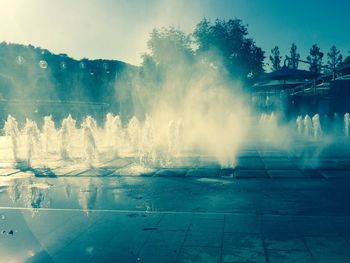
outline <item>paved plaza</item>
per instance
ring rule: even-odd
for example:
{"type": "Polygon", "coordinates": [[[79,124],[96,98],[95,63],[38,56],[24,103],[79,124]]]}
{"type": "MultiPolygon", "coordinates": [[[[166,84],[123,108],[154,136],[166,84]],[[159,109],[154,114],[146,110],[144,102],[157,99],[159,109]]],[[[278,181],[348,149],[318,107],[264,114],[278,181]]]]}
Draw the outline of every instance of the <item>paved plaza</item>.
{"type": "Polygon", "coordinates": [[[341,144],[336,147],[325,147],[321,149],[314,145],[302,148],[295,147],[293,151],[262,147],[247,147],[238,152],[235,168],[222,168],[209,157],[193,157],[174,160],[171,167],[157,167],[142,169],[130,158],[107,160],[94,168],[74,163],[56,162],[56,167],[45,168],[29,168],[2,163],[0,182],[0,262],[215,262],[350,262],[350,148],[341,144]]]}

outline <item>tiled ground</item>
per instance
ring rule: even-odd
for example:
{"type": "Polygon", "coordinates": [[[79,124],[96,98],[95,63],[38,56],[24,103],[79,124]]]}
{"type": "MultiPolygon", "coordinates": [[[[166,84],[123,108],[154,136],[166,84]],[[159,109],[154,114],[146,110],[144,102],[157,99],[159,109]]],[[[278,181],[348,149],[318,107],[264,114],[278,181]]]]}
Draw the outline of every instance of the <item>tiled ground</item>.
{"type": "Polygon", "coordinates": [[[115,176],[132,176],[136,175],[162,177],[230,177],[238,179],[269,178],[273,179],[292,178],[298,179],[309,178],[327,179],[346,178],[350,178],[350,149],[338,149],[344,154],[341,155],[333,149],[326,149],[322,151],[310,147],[305,149],[299,150],[288,151],[271,148],[246,148],[238,152],[236,160],[235,168],[221,168],[212,157],[203,157],[177,158],[173,160],[165,167],[151,167],[145,171],[137,170],[138,163],[132,158],[106,159],[93,169],[84,163],[68,162],[66,163],[57,161],[53,168],[46,168],[44,169],[39,166],[29,169],[25,166],[19,167],[11,163],[2,162],[0,169],[0,176],[8,176],[24,172],[40,177],[71,176],[92,176],[96,177],[115,176]]]}
{"type": "Polygon", "coordinates": [[[125,213],[96,211],[91,213],[87,216],[80,211],[61,211],[53,210],[39,211],[33,216],[32,212],[27,210],[2,211],[6,216],[2,229],[9,229],[15,226],[15,232],[12,236],[4,232],[0,237],[1,262],[23,262],[17,259],[29,258],[27,262],[175,262],[335,262],[350,262],[350,217],[327,217],[251,215],[184,213],[125,213]],[[311,227],[305,227],[304,222],[310,222],[311,227]]]}
{"type": "Polygon", "coordinates": [[[345,150],[332,150],[320,151],[311,147],[309,151],[287,151],[252,147],[239,151],[235,168],[221,168],[209,158],[193,158],[185,160],[175,160],[172,167],[148,169],[139,172],[132,159],[107,160],[94,168],[72,163],[62,163],[51,169],[36,168],[32,169],[15,168],[9,163],[1,162],[0,175],[0,262],[119,262],[124,263],[153,262],[262,262],[266,263],[283,262],[350,262],[350,154],[345,150]]]}

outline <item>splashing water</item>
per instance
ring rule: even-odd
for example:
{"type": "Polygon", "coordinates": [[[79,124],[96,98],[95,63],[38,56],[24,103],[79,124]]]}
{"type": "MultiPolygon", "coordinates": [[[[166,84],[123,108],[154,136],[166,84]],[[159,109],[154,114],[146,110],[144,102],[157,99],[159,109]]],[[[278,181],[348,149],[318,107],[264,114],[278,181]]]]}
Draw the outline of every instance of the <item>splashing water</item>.
{"type": "Polygon", "coordinates": [[[97,150],[95,138],[96,128],[97,128],[95,120],[90,116],[87,116],[85,120],[82,125],[83,131],[84,148],[86,161],[91,165],[93,161],[97,156],[97,150]]]}
{"type": "Polygon", "coordinates": [[[319,114],[315,114],[312,118],[313,130],[313,134],[316,139],[320,137],[322,133],[322,129],[321,127],[319,114]]]}
{"type": "MultiPolygon", "coordinates": [[[[151,116],[146,115],[145,120],[141,121],[135,116],[130,119],[126,126],[122,126],[121,118],[110,113],[106,115],[105,122],[99,127],[95,119],[90,116],[86,117],[79,126],[70,114],[56,128],[51,116],[44,116],[43,125],[40,130],[34,121],[27,119],[23,128],[21,130],[15,118],[9,115],[4,126],[4,133],[7,137],[15,162],[27,161],[29,167],[35,159],[35,165],[43,165],[50,168],[51,162],[69,162],[93,165],[116,158],[130,158],[141,167],[170,167],[174,164],[178,165],[179,161],[191,156],[209,156],[217,161],[222,166],[234,166],[236,152],[231,150],[232,146],[220,144],[213,148],[216,152],[200,148],[200,144],[193,143],[193,138],[197,139],[192,129],[191,118],[185,122],[182,118],[174,116],[171,121],[161,120],[163,122],[155,121],[151,116]]],[[[309,140],[313,138],[315,143],[319,142],[319,138],[326,138],[327,131],[332,130],[329,125],[338,125],[335,118],[331,124],[326,124],[327,119],[321,119],[320,114],[315,114],[311,119],[309,115],[297,116],[293,125],[295,131],[291,130],[292,125],[283,130],[283,125],[278,124],[278,117],[273,113],[268,114],[264,113],[258,118],[251,121],[252,131],[248,136],[247,142],[252,139],[264,143],[271,143],[287,145],[288,140],[294,140],[294,135],[301,140],[309,140]]],[[[349,137],[350,127],[350,115],[346,112],[341,126],[343,136],[349,137]]],[[[203,139],[208,139],[218,134],[211,135],[210,128],[203,124],[202,129],[208,128],[208,136],[203,139]]]]}
{"type": "Polygon", "coordinates": [[[345,113],[344,116],[344,135],[347,137],[349,137],[350,120],[350,115],[349,113],[345,113]]]}
{"type": "Polygon", "coordinates": [[[303,121],[302,116],[299,115],[296,120],[298,135],[302,135],[303,127],[303,121]]]}
{"type": "Polygon", "coordinates": [[[35,122],[27,118],[26,121],[25,128],[24,126],[24,131],[26,135],[26,147],[27,151],[26,158],[28,166],[29,166],[30,168],[33,155],[36,152],[40,152],[41,148],[40,141],[40,132],[35,122]]]}
{"type": "Polygon", "coordinates": [[[12,144],[12,147],[13,157],[16,162],[18,161],[18,139],[19,133],[18,124],[15,118],[14,118],[10,115],[9,115],[6,122],[5,123],[4,128],[5,134],[6,136],[10,136],[12,144]]]}
{"type": "Polygon", "coordinates": [[[44,149],[46,153],[49,153],[50,147],[53,141],[55,141],[56,132],[55,125],[52,119],[52,118],[51,114],[50,116],[45,116],[44,119],[44,124],[42,130],[44,149]]]}
{"type": "Polygon", "coordinates": [[[312,131],[312,121],[309,115],[306,115],[304,118],[304,133],[306,137],[307,135],[307,137],[311,135],[312,131]]]}

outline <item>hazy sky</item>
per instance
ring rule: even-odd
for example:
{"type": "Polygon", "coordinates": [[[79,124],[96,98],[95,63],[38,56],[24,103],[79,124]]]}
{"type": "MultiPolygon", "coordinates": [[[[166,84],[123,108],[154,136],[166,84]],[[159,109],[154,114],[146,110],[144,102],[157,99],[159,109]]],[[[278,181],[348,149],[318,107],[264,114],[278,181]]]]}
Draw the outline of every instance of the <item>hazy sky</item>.
{"type": "Polygon", "coordinates": [[[46,48],[55,53],[65,53],[77,59],[85,57],[90,58],[101,58],[116,59],[138,65],[141,61],[140,55],[148,50],[146,43],[150,32],[154,27],[167,26],[175,26],[188,33],[192,31],[196,24],[204,17],[212,19],[219,18],[241,18],[248,27],[250,35],[256,42],[258,46],[263,48],[268,56],[274,45],[279,45],[283,55],[288,51],[292,42],[296,43],[303,59],[305,58],[312,44],[317,43],[326,54],[333,43],[346,55],[350,49],[350,21],[349,17],[350,1],[344,0],[284,0],[143,0],[0,0],[0,41],[29,44],[46,48]]]}

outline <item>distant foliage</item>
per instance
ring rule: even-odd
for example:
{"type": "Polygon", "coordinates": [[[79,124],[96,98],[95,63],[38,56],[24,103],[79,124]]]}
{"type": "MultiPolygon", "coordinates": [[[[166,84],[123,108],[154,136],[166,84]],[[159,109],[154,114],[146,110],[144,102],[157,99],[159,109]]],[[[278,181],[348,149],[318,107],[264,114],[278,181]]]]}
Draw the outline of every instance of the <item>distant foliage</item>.
{"type": "Polygon", "coordinates": [[[10,100],[14,99],[19,100],[48,100],[71,101],[105,102],[110,103],[114,103],[114,96],[116,76],[129,66],[123,62],[112,60],[97,60],[81,59],[79,61],[69,57],[65,54],[54,54],[47,50],[29,45],[9,44],[3,41],[0,45],[0,98],[10,100]]]}
{"type": "Polygon", "coordinates": [[[196,54],[198,56],[207,56],[213,54],[221,59],[225,67],[228,71],[231,77],[240,79],[246,82],[250,78],[256,78],[263,72],[264,52],[261,48],[256,46],[252,38],[248,38],[248,33],[247,26],[242,23],[242,20],[238,19],[220,20],[218,19],[213,23],[207,19],[204,19],[198,23],[193,34],[194,40],[197,47],[196,54]]]}
{"type": "Polygon", "coordinates": [[[307,60],[310,64],[309,70],[313,72],[320,73],[322,69],[321,64],[322,66],[323,53],[321,52],[319,47],[315,44],[314,44],[310,50],[310,54],[307,58],[307,60]]]}
{"type": "MultiPolygon", "coordinates": [[[[342,62],[340,66],[345,65],[349,65],[350,63],[350,55],[349,56],[345,57],[345,58],[342,62]]],[[[350,53],[350,52],[349,50],[349,55],[350,53]]]]}
{"type": "Polygon", "coordinates": [[[269,58],[271,62],[271,70],[275,71],[281,69],[281,62],[282,56],[280,56],[279,46],[275,46],[271,51],[271,56],[270,54],[269,58]]]}
{"type": "Polygon", "coordinates": [[[327,63],[331,70],[334,72],[334,71],[342,62],[343,58],[341,54],[340,55],[340,50],[337,49],[335,45],[334,45],[329,49],[331,50],[327,53],[328,61],[327,63]]]}
{"type": "Polygon", "coordinates": [[[298,69],[299,62],[300,56],[300,55],[297,51],[297,46],[293,43],[290,50],[290,54],[288,62],[288,68],[293,69],[298,69]]]}
{"type": "Polygon", "coordinates": [[[164,66],[173,65],[174,59],[175,57],[177,61],[181,62],[189,60],[193,57],[193,51],[191,47],[192,43],[190,37],[180,30],[173,27],[166,28],[164,27],[160,29],[153,29],[150,35],[150,38],[147,44],[150,51],[151,56],[157,64],[164,66]]]}
{"type": "MultiPolygon", "coordinates": [[[[255,79],[263,72],[264,53],[261,48],[257,47],[252,39],[248,37],[247,27],[239,19],[221,20],[218,19],[214,22],[204,19],[197,24],[193,34],[187,34],[178,29],[171,27],[155,28],[151,33],[148,43],[149,53],[143,55],[143,61],[140,70],[141,83],[150,89],[154,89],[158,86],[162,85],[163,81],[169,80],[170,75],[181,76],[183,82],[191,81],[191,73],[196,65],[204,63],[218,70],[229,79],[238,80],[244,83],[252,82],[255,79]]],[[[184,83],[177,82],[182,86],[184,83]]]]}

